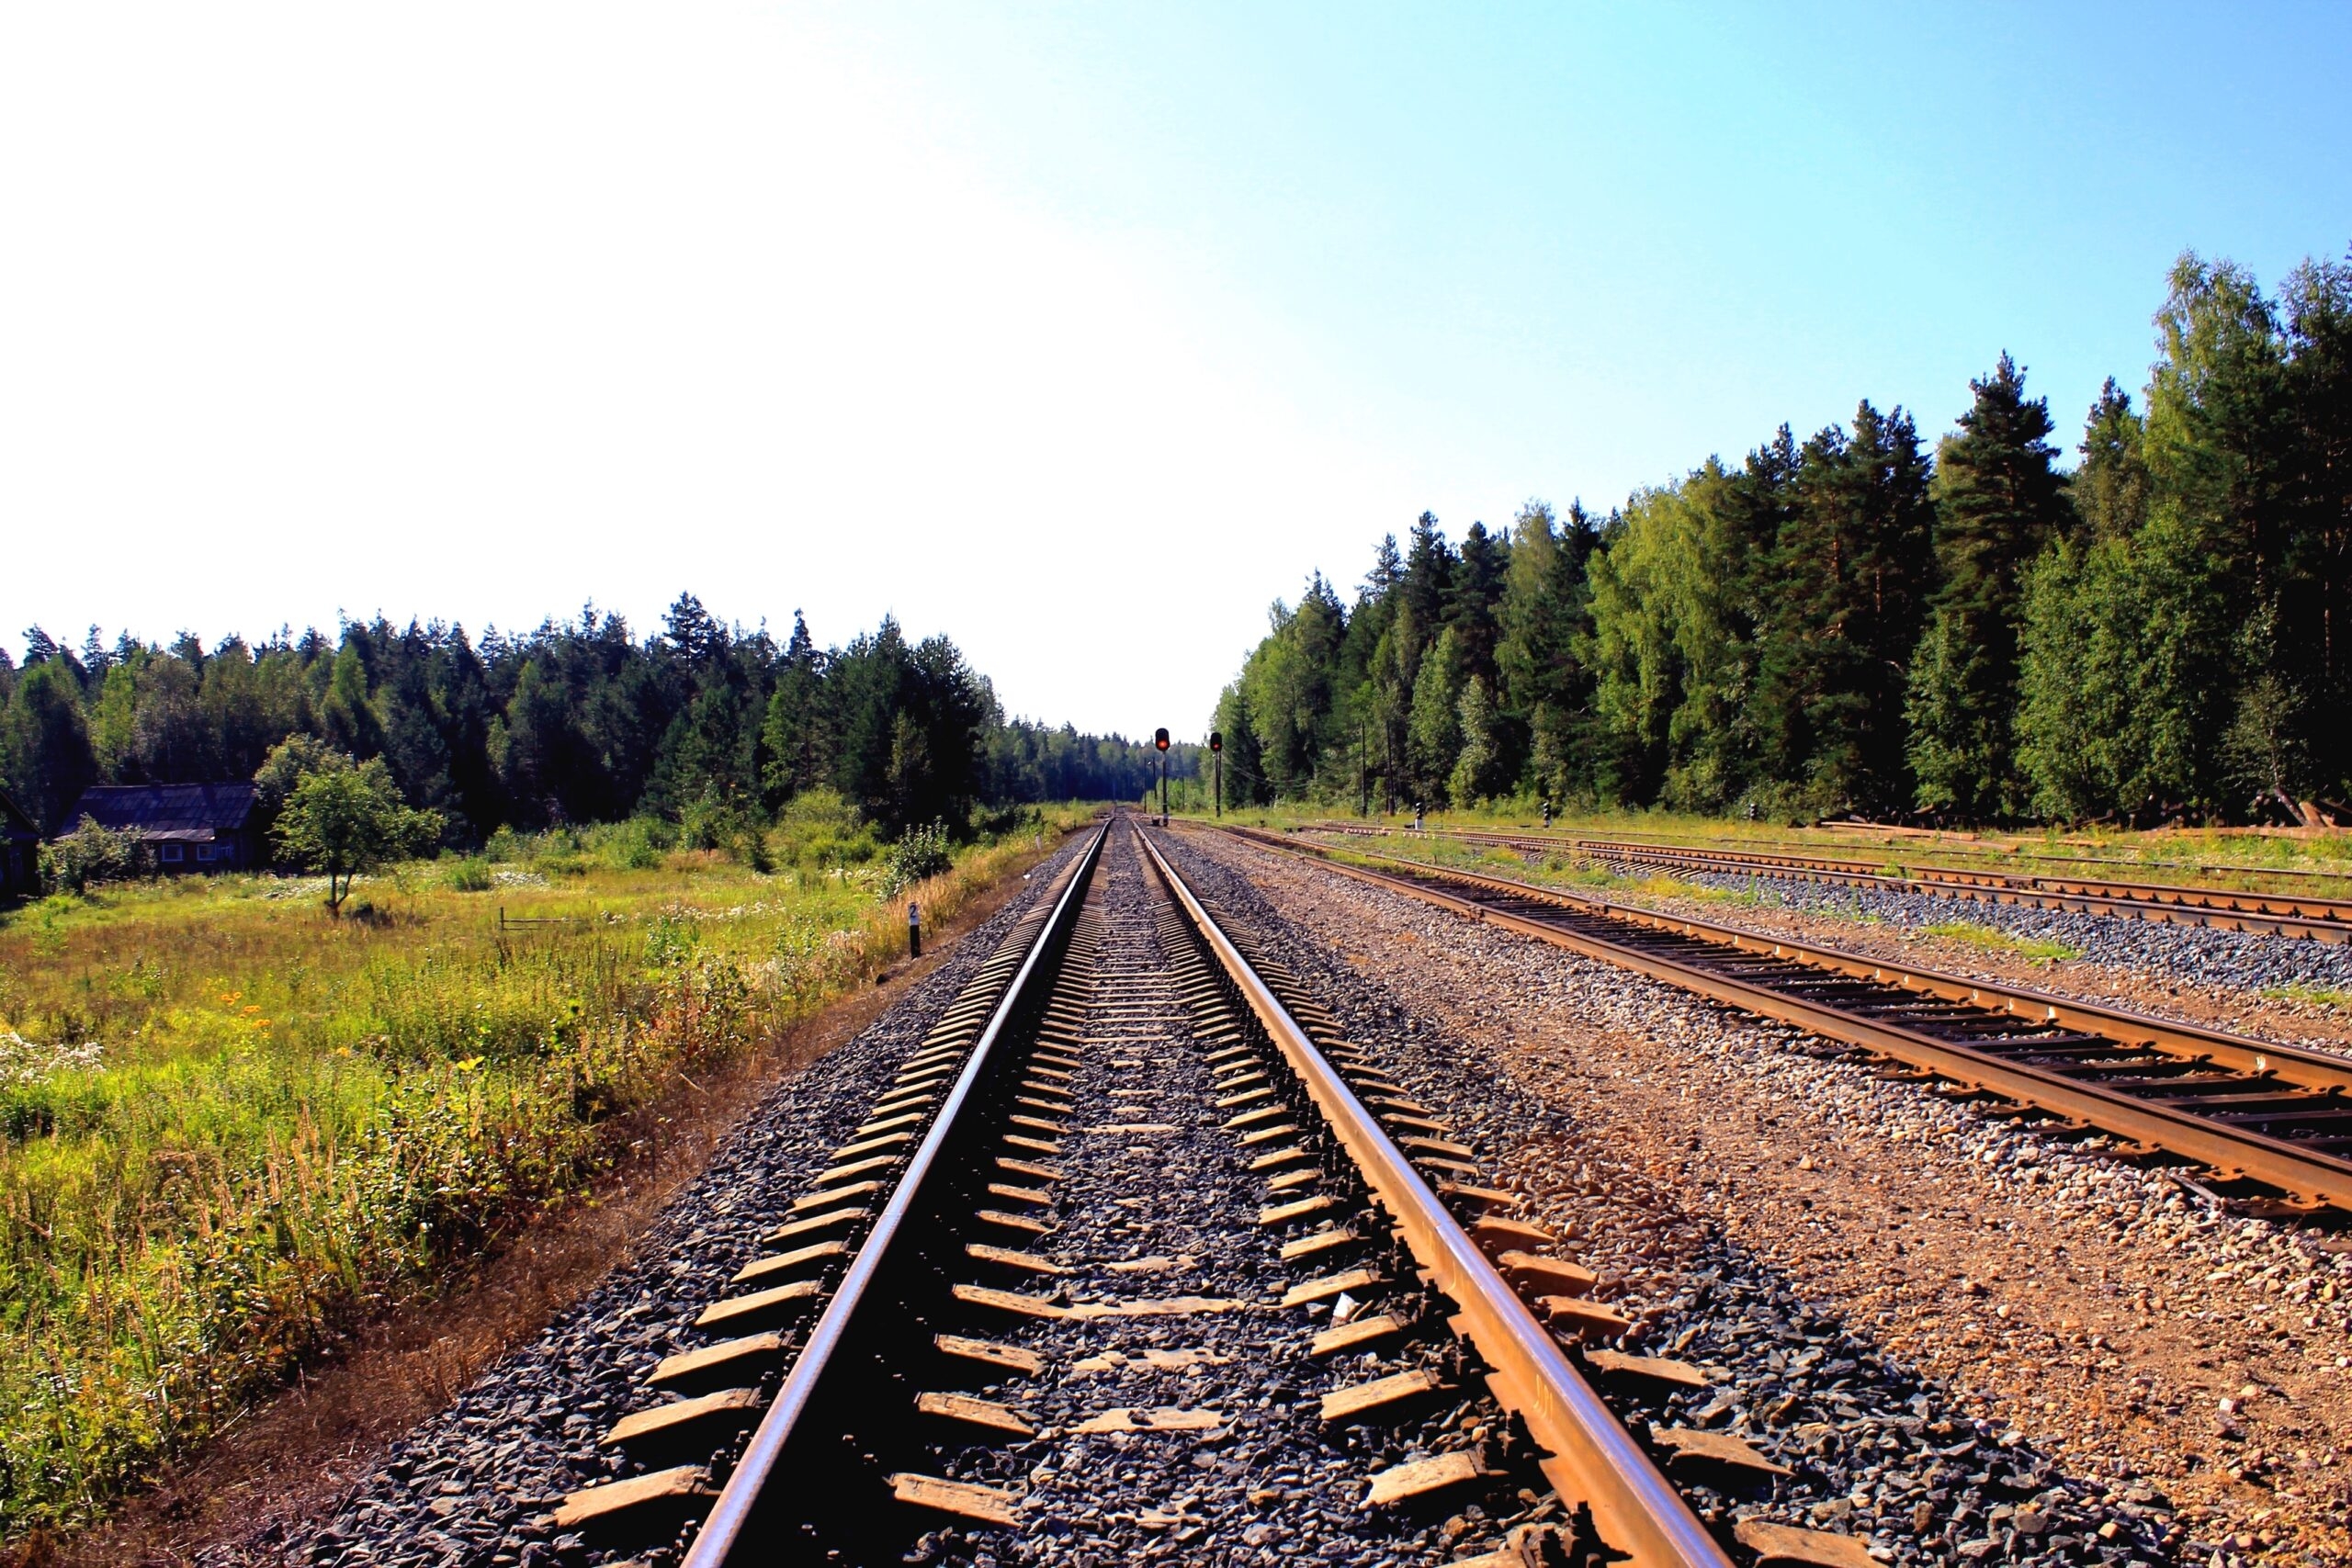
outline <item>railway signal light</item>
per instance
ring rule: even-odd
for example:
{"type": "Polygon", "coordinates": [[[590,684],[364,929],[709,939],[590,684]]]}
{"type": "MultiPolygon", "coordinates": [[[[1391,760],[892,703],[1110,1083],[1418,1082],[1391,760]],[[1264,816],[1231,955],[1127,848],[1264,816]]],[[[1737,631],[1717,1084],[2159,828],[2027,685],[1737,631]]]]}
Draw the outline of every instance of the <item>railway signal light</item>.
{"type": "Polygon", "coordinates": [[[1213,757],[1214,784],[1214,816],[1221,820],[1222,795],[1221,755],[1223,742],[1221,731],[1213,730],[1210,734],[1208,743],[1213,757]]]}
{"type": "Polygon", "coordinates": [[[1168,791],[1168,754],[1170,745],[1170,730],[1163,727],[1155,730],[1154,744],[1160,755],[1160,791],[1161,800],[1160,825],[1166,827],[1169,816],[1168,791]]]}

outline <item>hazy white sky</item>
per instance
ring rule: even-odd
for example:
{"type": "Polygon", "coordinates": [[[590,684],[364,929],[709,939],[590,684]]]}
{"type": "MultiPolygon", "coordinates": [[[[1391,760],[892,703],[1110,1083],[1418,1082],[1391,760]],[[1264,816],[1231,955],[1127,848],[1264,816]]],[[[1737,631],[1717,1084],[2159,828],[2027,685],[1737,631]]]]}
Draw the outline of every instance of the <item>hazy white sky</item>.
{"type": "Polygon", "coordinates": [[[1802,434],[1871,396],[1941,431],[2001,348],[2018,354],[2070,440],[2101,376],[2143,377],[2165,265],[2185,244],[2239,257],[2265,278],[2352,239],[2352,139],[2341,134],[2352,9],[2088,8],[1618,9],[1442,9],[492,5],[16,6],[0,8],[0,642],[25,626],[206,637],[384,613],[521,626],[594,600],[648,627],[682,588],[725,617],[842,639],[883,615],[955,637],[1015,711],[1100,728],[1196,730],[1266,614],[1317,566],[1352,583],[1378,536],[1430,507],[1455,534],[1534,494],[1601,505],[1793,421],[1802,434]]]}

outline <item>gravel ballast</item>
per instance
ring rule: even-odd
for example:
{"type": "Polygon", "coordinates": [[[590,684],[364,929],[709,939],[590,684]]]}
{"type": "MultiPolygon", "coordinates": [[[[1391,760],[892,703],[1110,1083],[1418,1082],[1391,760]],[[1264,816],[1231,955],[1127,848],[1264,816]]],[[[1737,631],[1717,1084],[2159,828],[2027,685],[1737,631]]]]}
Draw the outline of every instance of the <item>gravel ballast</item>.
{"type": "Polygon", "coordinates": [[[1644,908],[1737,926],[2113,1005],[2285,1043],[2339,1052],[2352,1050],[2352,1010],[2336,999],[2352,997],[2352,945],[2171,922],[2049,909],[1947,896],[1838,886],[1783,876],[1620,866],[1621,880],[1607,887],[1575,890],[1644,908]],[[1660,880],[1700,891],[1696,896],[1653,889],[1660,880]]]}
{"type": "MultiPolygon", "coordinates": [[[[2229,1217],[2178,1180],[2004,1123],[1917,1084],[1889,1081],[1835,1048],[1524,937],[1501,932],[1226,839],[1181,833],[1178,851],[1232,911],[1250,915],[1346,1020],[1523,1184],[1535,1214],[1584,1235],[1589,1265],[1618,1275],[1645,1348],[1711,1364],[1720,1382],[1676,1419],[1736,1429],[1796,1472],[1777,1497],[1734,1506],[1863,1535],[1889,1561],[2346,1560],[2346,1500],[2335,1434],[2345,1421],[2346,1263],[2314,1232],[2229,1217]]],[[[2209,940],[2230,934],[2145,927],[2209,940]]]]}
{"type": "MultiPolygon", "coordinates": [[[[1270,1192],[1271,1179],[1313,1162],[1252,1170],[1280,1143],[1248,1145],[1227,1121],[1208,1058],[1230,1039],[1212,1038],[1176,998],[1168,933],[1154,925],[1166,902],[1148,881],[1131,836],[1114,829],[1095,884],[1103,939],[1084,1030],[1090,1040],[1070,1089],[1078,1110],[1057,1166],[1054,1230],[1031,1248],[1069,1272],[1048,1282],[1059,1302],[1116,1312],[1145,1303],[1194,1299],[1218,1303],[1216,1310],[1042,1322],[1003,1317],[973,1329],[1042,1355],[1044,1371],[978,1388],[1038,1427],[1033,1442],[943,1443],[933,1451],[940,1474],[1025,1494],[1022,1533],[948,1527],[917,1540],[906,1560],[922,1562],[1271,1564],[1294,1558],[1396,1567],[1450,1561],[1456,1547],[1493,1549],[1509,1525],[1557,1515],[1518,1489],[1541,1477],[1510,1473],[1426,1508],[1374,1512],[1363,1505],[1371,1475],[1402,1459],[1478,1446],[1504,1423],[1492,1398],[1461,1389],[1387,1418],[1334,1427],[1320,1421],[1320,1399],[1336,1389],[1420,1367],[1453,1371],[1453,1339],[1442,1330],[1389,1339],[1355,1354],[1318,1359],[1310,1344],[1331,1322],[1335,1300],[1285,1304],[1291,1288],[1367,1261],[1362,1246],[1306,1261],[1283,1261],[1280,1246],[1315,1225],[1271,1228],[1256,1223],[1263,1206],[1318,1191],[1363,1202],[1348,1172],[1327,1164],[1319,1179],[1270,1192]],[[1174,1413],[1173,1430],[1086,1431],[1119,1411],[1174,1413]]],[[[1386,1291],[1383,1309],[1405,1310],[1386,1291]]]]}

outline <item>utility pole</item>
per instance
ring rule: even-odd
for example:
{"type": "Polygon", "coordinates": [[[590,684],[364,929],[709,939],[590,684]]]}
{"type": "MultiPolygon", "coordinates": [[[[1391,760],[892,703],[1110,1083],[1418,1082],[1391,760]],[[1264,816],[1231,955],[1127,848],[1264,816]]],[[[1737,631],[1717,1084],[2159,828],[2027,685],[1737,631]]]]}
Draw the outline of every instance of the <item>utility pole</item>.
{"type": "Polygon", "coordinates": [[[1369,818],[1368,772],[1368,731],[1365,718],[1360,713],[1359,730],[1359,774],[1360,817],[1369,818]]]}

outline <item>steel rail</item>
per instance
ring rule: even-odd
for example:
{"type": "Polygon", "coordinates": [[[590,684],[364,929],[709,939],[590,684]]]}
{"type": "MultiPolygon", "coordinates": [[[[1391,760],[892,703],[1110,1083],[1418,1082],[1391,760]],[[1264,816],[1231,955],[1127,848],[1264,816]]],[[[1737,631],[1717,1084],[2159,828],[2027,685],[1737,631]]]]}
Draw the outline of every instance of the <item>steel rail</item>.
{"type": "Polygon", "coordinates": [[[1503,1404],[1519,1414],[1549,1456],[1538,1462],[1565,1498],[1587,1504],[1603,1540],[1637,1568],[1728,1568],[1730,1558],[1461,1226],[1336,1069],[1223,931],[1148,832],[1137,833],[1167,886],[1303,1083],[1433,1283],[1460,1306],[1459,1325],[1492,1371],[1488,1382],[1503,1404]]]}
{"type": "MultiPolygon", "coordinates": [[[[2352,941],[2352,901],[2251,891],[2054,875],[2020,875],[1989,869],[1844,860],[1829,857],[1600,839],[1552,837],[1472,829],[1433,829],[1431,836],[1544,852],[1571,852],[1646,865],[1687,868],[1720,874],[1762,874],[1835,885],[1954,897],[2057,910],[2309,939],[2337,945],[2352,941]],[[1899,875],[1881,869],[1892,863],[1899,875]]],[[[1312,825],[1314,831],[1383,837],[1390,830],[1328,821],[1312,825]]]]}
{"type": "MultiPolygon", "coordinates": [[[[1830,848],[1866,857],[1870,865],[1888,864],[1888,856],[1872,849],[1892,849],[1904,844],[1935,844],[1941,847],[1924,852],[1988,857],[2001,860],[2080,866],[2115,866],[2136,872],[2176,869],[2194,874],[2261,876],[2285,880],[2352,881],[2352,870],[2261,865],[2244,863],[2154,860],[2135,861],[2086,853],[2070,854],[2019,847],[1972,849],[1932,831],[1880,829],[1891,836],[1864,840],[1862,845],[1833,839],[1815,844],[1814,853],[1830,848]]],[[[1681,841],[1655,835],[1642,836],[1624,829],[1601,841],[1648,848],[1688,848],[1681,841]]],[[[1384,831],[1387,829],[1369,829],[1360,821],[1328,820],[1319,826],[1351,831],[1384,831]]],[[[1788,846],[1787,840],[1748,840],[1788,846]]],[[[1849,824],[1847,831],[1860,831],[1864,829],[1849,824]]],[[[1825,831],[1837,832],[1836,827],[1825,824],[1825,831]]],[[[1784,852],[1802,853],[1802,846],[1784,852]]]]}
{"type": "Polygon", "coordinates": [[[1749,868],[1964,897],[1993,895],[1997,901],[2038,902],[2045,907],[2169,919],[2183,912],[2209,918],[2196,922],[2340,942],[2352,937],[2352,902],[2285,894],[2059,875],[2023,875],[1986,869],[1890,862],[1901,874],[1890,875],[1874,866],[1823,857],[1670,845],[1629,844],[1611,840],[1577,839],[1571,845],[1589,853],[1655,864],[1749,868]],[[2233,919],[2259,917],[2238,924],[2233,919]]]}
{"type": "Polygon", "coordinates": [[[1087,847],[981,1033],[910,1163],[817,1321],[777,1395],[769,1406],[694,1541],[682,1568],[719,1568],[729,1562],[788,1442],[915,1201],[919,1190],[949,1137],[958,1114],[988,1070],[992,1049],[1023,1000],[1043,959],[1074,919],[1112,825],[1107,819],[1087,847]]]}
{"type": "Polygon", "coordinates": [[[1367,855],[1410,874],[1399,875],[1336,860],[1329,851],[1245,828],[1222,830],[1282,852],[1312,858],[1334,873],[1447,908],[1474,919],[1521,932],[1746,1010],[1878,1053],[1942,1077],[2208,1165],[2225,1179],[2252,1179],[2287,1194],[2296,1205],[2352,1211],[2352,1160],[1990,1055],[1815,999],[1556,923],[1518,915],[1428,885],[1439,881],[1669,933],[2017,1017],[2027,1024],[2055,1025],[2194,1063],[2266,1077],[2324,1098],[2341,1111],[2352,1084],[2352,1061],[2300,1047],[2272,1043],[2029,989],[1943,974],[1785,938],[1642,909],[1477,873],[1367,855]]]}

